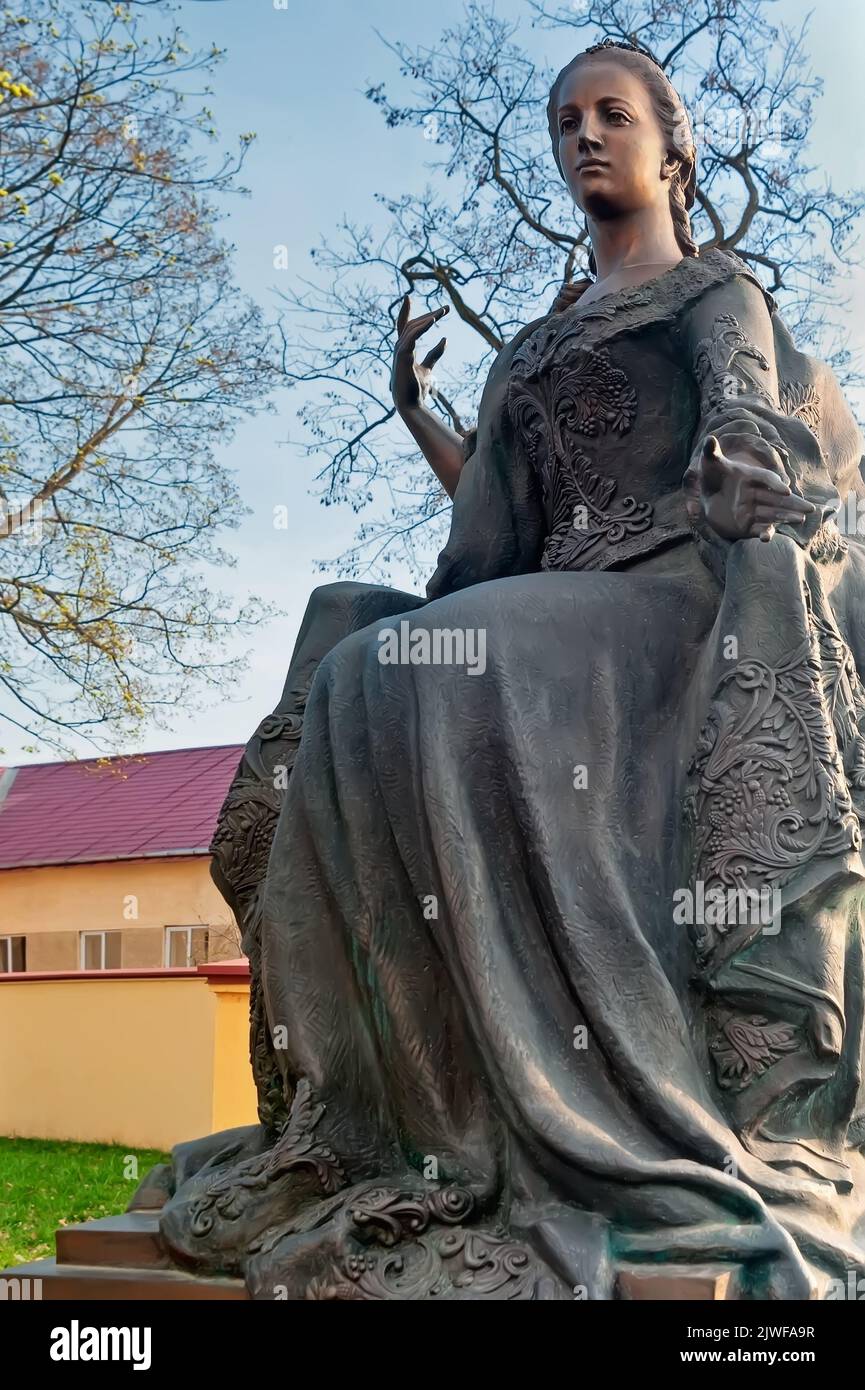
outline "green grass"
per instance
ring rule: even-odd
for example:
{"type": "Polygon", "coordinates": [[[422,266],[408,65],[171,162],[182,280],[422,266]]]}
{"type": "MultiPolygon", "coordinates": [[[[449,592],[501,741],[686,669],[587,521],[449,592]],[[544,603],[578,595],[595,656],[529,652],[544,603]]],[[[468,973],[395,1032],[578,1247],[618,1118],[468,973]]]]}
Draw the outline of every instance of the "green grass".
{"type": "Polygon", "coordinates": [[[155,1163],[165,1161],[167,1156],[157,1151],[95,1144],[0,1138],[0,1268],[54,1254],[54,1233],[57,1227],[125,1211],[138,1182],[155,1163]],[[137,1176],[128,1176],[131,1157],[137,1160],[137,1176]]]}

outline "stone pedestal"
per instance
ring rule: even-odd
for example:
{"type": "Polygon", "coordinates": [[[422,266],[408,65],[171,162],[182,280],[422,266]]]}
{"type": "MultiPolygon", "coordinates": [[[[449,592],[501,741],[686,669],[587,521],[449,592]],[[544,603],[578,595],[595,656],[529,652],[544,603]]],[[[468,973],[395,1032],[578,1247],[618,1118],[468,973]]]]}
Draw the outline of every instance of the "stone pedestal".
{"type": "Polygon", "coordinates": [[[241,1279],[212,1276],[195,1276],[172,1265],[162,1245],[158,1227],[158,1209],[133,1211],[59,1229],[56,1234],[56,1258],[34,1261],[2,1271],[0,1278],[6,1281],[6,1298],[97,1301],[138,1300],[248,1300],[247,1288],[241,1279]]]}
{"type": "MultiPolygon", "coordinates": [[[[0,1280],[6,1281],[6,1298],[97,1301],[144,1300],[250,1300],[243,1279],[215,1276],[196,1276],[172,1263],[159,1233],[159,1209],[166,1199],[163,1168],[157,1168],[142,1183],[128,1212],[58,1229],[55,1237],[56,1257],[28,1263],[0,1272],[0,1280]]],[[[616,1270],[614,1298],[627,1301],[715,1301],[739,1299],[741,1267],[727,1264],[697,1265],[650,1265],[621,1263],[616,1270]]]]}

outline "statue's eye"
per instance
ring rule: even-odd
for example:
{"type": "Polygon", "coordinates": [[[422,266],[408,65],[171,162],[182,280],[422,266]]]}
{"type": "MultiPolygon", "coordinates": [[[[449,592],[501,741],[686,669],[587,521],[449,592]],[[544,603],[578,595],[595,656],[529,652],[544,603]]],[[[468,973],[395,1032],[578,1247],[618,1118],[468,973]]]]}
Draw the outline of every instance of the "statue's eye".
{"type": "Polygon", "coordinates": [[[608,120],[614,124],[619,125],[629,124],[629,118],[626,112],[616,109],[608,111],[608,120]]]}
{"type": "Polygon", "coordinates": [[[573,117],[563,117],[560,123],[560,133],[564,134],[567,126],[573,126],[576,124],[573,117]]]}

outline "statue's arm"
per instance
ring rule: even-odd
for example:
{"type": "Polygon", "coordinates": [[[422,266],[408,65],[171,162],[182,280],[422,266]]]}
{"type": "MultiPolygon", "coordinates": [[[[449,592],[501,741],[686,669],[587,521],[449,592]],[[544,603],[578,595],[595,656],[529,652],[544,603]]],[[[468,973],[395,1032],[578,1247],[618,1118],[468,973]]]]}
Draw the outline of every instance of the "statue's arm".
{"type": "Polygon", "coordinates": [[[400,411],[401,417],[415,440],[433,472],[450,498],[454,497],[465,459],[466,436],[462,436],[445,424],[443,420],[420,401],[400,411]]]}
{"type": "Polygon", "coordinates": [[[746,469],[762,470],[748,485],[759,489],[754,527],[739,532],[739,536],[759,534],[759,517],[765,520],[769,506],[777,502],[779,513],[777,524],[805,546],[840,503],[817,437],[803,419],[786,413],[781,400],[773,306],[766,293],[749,275],[739,274],[706,292],[689,311],[682,327],[684,346],[699,393],[699,418],[683,483],[692,519],[706,521],[708,478],[714,473],[718,482],[728,459],[735,458],[746,469]]]}
{"type": "Polygon", "coordinates": [[[510,363],[518,344],[538,325],[539,319],[520,331],[499,353],[491,368],[480,403],[477,426],[467,434],[464,443],[464,461],[454,499],[450,535],[426,590],[430,601],[470,585],[538,569],[545,533],[544,511],[534,474],[515,437],[507,408],[507,391],[510,363]]]}

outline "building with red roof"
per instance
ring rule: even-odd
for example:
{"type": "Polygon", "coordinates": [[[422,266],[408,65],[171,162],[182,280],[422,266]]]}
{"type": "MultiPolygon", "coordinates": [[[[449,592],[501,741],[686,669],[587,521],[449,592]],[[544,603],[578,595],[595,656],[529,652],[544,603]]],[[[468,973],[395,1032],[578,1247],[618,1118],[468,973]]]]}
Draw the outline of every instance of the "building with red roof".
{"type": "Polygon", "coordinates": [[[240,955],[237,924],[209,878],[209,847],[220,809],[244,749],[237,745],[172,750],[129,756],[0,768],[0,972],[94,970],[193,965],[240,955]]]}

